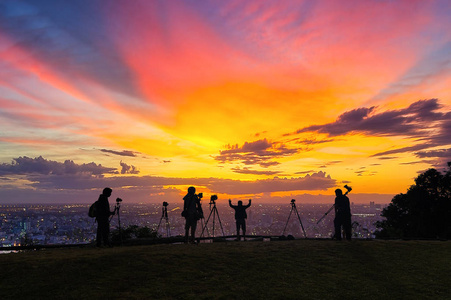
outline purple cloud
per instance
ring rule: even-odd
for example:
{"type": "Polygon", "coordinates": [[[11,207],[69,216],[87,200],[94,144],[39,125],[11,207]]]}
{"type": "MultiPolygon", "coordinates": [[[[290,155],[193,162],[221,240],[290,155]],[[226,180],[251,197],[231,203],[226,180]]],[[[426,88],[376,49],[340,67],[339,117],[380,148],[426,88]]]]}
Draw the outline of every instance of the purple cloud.
{"type": "Polygon", "coordinates": [[[62,163],[45,159],[41,156],[34,158],[25,157],[14,158],[11,164],[4,163],[0,165],[0,174],[26,175],[27,174],[56,175],[88,174],[92,175],[113,174],[118,172],[115,168],[109,168],[93,162],[89,163],[77,164],[71,160],[67,160],[62,163]]]}
{"type": "MultiPolygon", "coordinates": [[[[1,180],[13,179],[17,175],[23,175],[30,180],[29,186],[38,189],[69,190],[88,190],[108,186],[115,188],[127,187],[146,188],[152,188],[166,186],[184,186],[189,185],[204,186],[218,193],[228,193],[233,191],[248,194],[251,190],[256,193],[298,190],[324,190],[334,185],[336,181],[321,171],[296,178],[279,178],[251,181],[245,181],[216,178],[181,178],[146,176],[112,176],[104,177],[103,174],[120,174],[115,168],[108,168],[93,162],[89,163],[77,164],[71,160],[67,160],[63,163],[46,159],[41,156],[35,158],[23,157],[15,158],[11,164],[0,164],[0,174],[4,175],[1,180]]],[[[138,169],[121,161],[122,174],[136,174],[138,169]]],[[[240,169],[236,168],[235,171],[256,174],[260,172],[246,168],[240,169]]],[[[273,173],[265,173],[266,176],[273,173]]]]}
{"type": "Polygon", "coordinates": [[[442,158],[451,158],[451,148],[447,148],[449,149],[442,149],[426,151],[421,151],[414,153],[420,158],[429,158],[433,157],[442,158]]]}
{"type": "Polygon", "coordinates": [[[252,142],[245,142],[242,146],[236,145],[228,146],[228,149],[220,151],[220,155],[213,157],[222,163],[231,162],[240,162],[246,165],[254,165],[258,164],[262,167],[267,167],[279,164],[278,162],[272,161],[273,159],[296,154],[300,149],[289,149],[283,144],[270,142],[266,139],[263,139],[252,142]]]}
{"type": "Polygon", "coordinates": [[[299,174],[300,175],[314,173],[314,171],[313,170],[309,170],[307,171],[303,171],[295,172],[295,174],[299,174]]]}
{"type": "Polygon", "coordinates": [[[129,165],[121,161],[120,163],[121,167],[121,174],[139,174],[140,172],[135,166],[131,165],[129,165]]]}
{"type": "Polygon", "coordinates": [[[431,163],[435,168],[440,169],[446,167],[451,160],[451,148],[447,148],[449,149],[440,149],[436,150],[420,151],[415,153],[415,155],[421,159],[428,158],[432,159],[433,160],[431,163]]]}
{"type": "Polygon", "coordinates": [[[322,125],[313,125],[297,130],[296,133],[315,132],[324,133],[330,136],[335,136],[359,133],[376,136],[396,136],[425,137],[429,135],[431,127],[435,128],[446,121],[446,114],[438,111],[442,108],[437,99],[430,99],[428,100],[420,100],[401,110],[390,110],[378,113],[375,106],[368,108],[359,108],[346,112],[339,116],[335,122],[322,125]]]}
{"type": "MultiPolygon", "coordinates": [[[[17,158],[10,164],[0,164],[1,181],[20,179],[24,184],[20,187],[5,184],[0,192],[0,197],[8,201],[12,199],[19,201],[42,201],[46,202],[56,201],[85,202],[96,196],[94,190],[100,191],[107,186],[113,188],[115,195],[132,199],[146,199],[161,200],[159,195],[151,199],[151,195],[172,185],[171,201],[178,199],[189,185],[204,187],[214,193],[237,195],[243,194],[247,195],[289,191],[316,190],[326,190],[336,184],[336,180],[332,178],[324,172],[319,172],[296,178],[284,178],[276,177],[272,179],[245,181],[216,178],[180,178],[145,176],[119,176],[115,168],[107,168],[95,163],[77,164],[68,159],[64,163],[48,160],[40,156],[36,158],[21,157],[17,158]],[[16,193],[20,190],[20,198],[11,198],[12,193],[16,193]],[[107,173],[117,175],[109,176],[102,176],[107,173]]],[[[133,173],[137,169],[122,162],[123,171],[127,174],[133,173]]],[[[243,168],[240,172],[251,173],[261,172],[243,168]]],[[[266,172],[265,176],[273,174],[266,172]]]]}
{"type": "Polygon", "coordinates": [[[233,195],[244,194],[256,194],[272,192],[294,191],[303,190],[326,190],[336,185],[336,181],[324,172],[320,171],[304,177],[292,178],[282,178],[276,177],[272,179],[267,179],[252,181],[224,180],[226,179],[212,181],[209,185],[208,185],[213,192],[218,193],[224,193],[233,195]]]}
{"type": "MultiPolygon", "coordinates": [[[[436,98],[427,100],[420,100],[415,102],[403,109],[378,112],[376,106],[359,108],[346,112],[339,116],[335,122],[321,125],[313,125],[297,130],[295,134],[310,132],[316,132],[325,134],[329,136],[337,136],[351,134],[363,134],[371,136],[392,136],[412,138],[416,139],[416,144],[411,146],[388,150],[374,154],[372,157],[378,157],[409,152],[413,152],[417,157],[422,158],[427,152],[430,158],[434,155],[438,158],[448,155],[447,158],[451,160],[451,157],[448,152],[436,151],[418,152],[433,147],[451,145],[451,112],[442,112],[443,107],[436,98]]],[[[392,159],[396,157],[386,157],[383,159],[392,159]]]]}
{"type": "Polygon", "coordinates": [[[137,152],[136,152],[128,150],[119,151],[104,149],[100,149],[101,152],[114,154],[116,155],[123,156],[136,157],[136,153],[139,153],[137,152]]]}
{"type": "Polygon", "coordinates": [[[420,144],[418,145],[417,145],[390,150],[385,151],[376,153],[377,154],[372,155],[372,157],[375,157],[389,155],[401,153],[410,152],[421,150],[431,147],[430,145],[420,144]]]}

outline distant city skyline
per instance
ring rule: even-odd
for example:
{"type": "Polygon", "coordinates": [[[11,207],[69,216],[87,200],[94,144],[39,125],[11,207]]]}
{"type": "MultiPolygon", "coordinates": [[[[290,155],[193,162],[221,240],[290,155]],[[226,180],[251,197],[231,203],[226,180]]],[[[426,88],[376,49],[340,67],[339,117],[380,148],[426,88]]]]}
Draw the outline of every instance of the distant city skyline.
{"type": "Polygon", "coordinates": [[[338,0],[316,1],[203,1],[185,0],[163,1],[122,1],[84,0],[64,1],[0,0],[0,203],[92,203],[105,187],[112,187],[111,203],[119,196],[129,203],[179,202],[191,185],[208,197],[216,193],[220,201],[253,199],[254,203],[284,203],[292,198],[301,203],[332,203],[335,189],[347,184],[354,188],[349,198],[356,203],[388,203],[394,195],[406,192],[419,172],[432,167],[443,170],[451,156],[451,2],[446,0],[426,1],[342,1],[338,0]]]}
{"type": "MultiPolygon", "coordinates": [[[[47,245],[91,243],[95,240],[96,224],[93,219],[87,216],[88,205],[65,205],[57,204],[15,205],[0,205],[0,247],[19,246],[25,237],[36,245],[47,245]]],[[[284,204],[267,204],[251,206],[248,210],[247,227],[247,235],[254,236],[269,236],[292,235],[297,238],[305,238],[299,221],[294,214],[290,215],[291,206],[289,202],[284,204]]],[[[183,237],[185,220],[180,214],[180,209],[173,204],[168,205],[168,224],[162,217],[162,204],[124,204],[121,209],[121,223],[123,228],[133,225],[157,230],[162,237],[175,236],[183,237]]],[[[305,205],[299,204],[296,209],[299,213],[307,238],[330,238],[333,231],[333,213],[320,220],[330,205],[325,204],[305,205]]],[[[355,238],[374,238],[375,222],[383,218],[379,215],[383,206],[370,203],[364,205],[352,205],[355,238]]],[[[236,234],[236,227],[233,210],[226,203],[217,206],[218,217],[214,215],[216,224],[214,236],[224,236],[232,236],[236,234]]],[[[205,219],[199,222],[196,237],[200,236],[205,226],[204,237],[213,237],[213,217],[210,217],[210,210],[208,205],[203,205],[205,219]]],[[[111,218],[111,226],[112,230],[118,229],[118,215],[111,218]]]]}

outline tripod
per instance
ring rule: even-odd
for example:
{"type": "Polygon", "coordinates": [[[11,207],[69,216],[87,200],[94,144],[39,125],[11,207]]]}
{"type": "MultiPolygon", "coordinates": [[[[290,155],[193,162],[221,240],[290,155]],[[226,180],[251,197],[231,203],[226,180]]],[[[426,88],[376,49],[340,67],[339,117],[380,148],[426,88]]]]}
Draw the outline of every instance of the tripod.
{"type": "Polygon", "coordinates": [[[295,204],[295,199],[292,199],[291,202],[291,210],[288,218],[282,235],[284,235],[290,218],[293,211],[295,211],[297,215],[299,221],[304,234],[304,237],[307,238],[306,235],[301,219],[295,204]]]}
{"type": "Polygon", "coordinates": [[[325,218],[335,206],[335,205],[336,204],[332,205],[329,209],[317,222],[318,225],[320,221],[321,223],[321,220],[325,218]]]}
{"type": "Polygon", "coordinates": [[[166,233],[167,237],[170,237],[170,226],[167,212],[167,208],[168,204],[167,202],[163,202],[162,215],[161,217],[157,228],[157,233],[159,229],[161,224],[162,219],[165,219],[166,223],[166,233]]]}
{"type": "MultiPolygon", "coordinates": [[[[120,240],[121,246],[122,244],[122,233],[121,229],[120,214],[120,208],[122,200],[121,198],[117,198],[116,201],[115,212],[117,212],[118,220],[118,226],[119,230],[120,240]]],[[[111,215],[110,222],[113,217],[111,215]]]]}
{"type": "Polygon", "coordinates": [[[217,208],[215,200],[217,200],[217,196],[215,195],[214,194],[211,198],[210,203],[210,212],[209,216],[206,221],[204,226],[200,237],[202,237],[205,229],[207,229],[207,234],[208,232],[207,226],[211,216],[213,215],[213,225],[212,229],[213,239],[215,236],[215,222],[216,216],[217,216],[221,229],[223,236],[225,236],[222,225],[217,208]],[[213,209],[212,207],[213,204],[213,209]]]}

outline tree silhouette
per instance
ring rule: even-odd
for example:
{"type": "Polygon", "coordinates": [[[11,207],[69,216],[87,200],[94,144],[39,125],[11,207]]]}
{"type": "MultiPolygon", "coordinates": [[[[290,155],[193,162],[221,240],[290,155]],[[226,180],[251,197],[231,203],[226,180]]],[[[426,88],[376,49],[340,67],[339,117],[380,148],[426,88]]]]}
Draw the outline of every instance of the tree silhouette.
{"type": "Polygon", "coordinates": [[[448,162],[448,169],[444,174],[434,169],[430,169],[419,175],[415,180],[415,184],[410,187],[406,194],[399,194],[394,197],[389,205],[383,209],[381,216],[385,217],[385,220],[377,222],[376,225],[380,230],[376,232],[376,237],[381,238],[434,238],[447,239],[451,238],[451,162],[448,162]]]}

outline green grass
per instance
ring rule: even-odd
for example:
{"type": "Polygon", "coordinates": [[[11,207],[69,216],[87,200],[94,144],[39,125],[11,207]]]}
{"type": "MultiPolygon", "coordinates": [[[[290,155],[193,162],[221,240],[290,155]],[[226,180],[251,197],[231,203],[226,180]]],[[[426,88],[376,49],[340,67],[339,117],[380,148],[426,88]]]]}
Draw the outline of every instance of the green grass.
{"type": "Polygon", "coordinates": [[[256,242],[228,242],[194,245],[160,245],[117,247],[109,249],[82,248],[52,249],[0,255],[0,299],[451,299],[451,241],[368,241],[296,240],[290,241],[256,242]]]}

